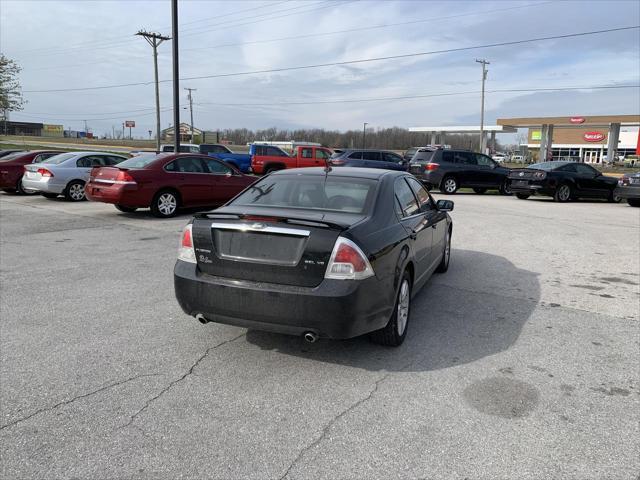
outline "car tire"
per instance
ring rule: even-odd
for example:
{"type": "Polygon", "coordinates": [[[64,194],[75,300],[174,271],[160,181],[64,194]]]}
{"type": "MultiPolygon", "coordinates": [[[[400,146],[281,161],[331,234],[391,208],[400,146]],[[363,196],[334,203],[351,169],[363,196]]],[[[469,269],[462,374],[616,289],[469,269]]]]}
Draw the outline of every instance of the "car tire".
{"type": "Polygon", "coordinates": [[[487,189],[488,188],[473,188],[473,189],[475,193],[480,195],[486,193],[487,189]]]}
{"type": "Polygon", "coordinates": [[[33,195],[37,194],[37,191],[25,191],[22,185],[22,177],[20,177],[17,182],[15,191],[19,194],[24,195],[33,195]]]}
{"type": "Polygon", "coordinates": [[[122,205],[116,204],[115,203],[115,208],[121,212],[126,213],[132,213],[136,211],[137,209],[138,208],[132,207],[127,207],[122,205]]]}
{"type": "Polygon", "coordinates": [[[459,185],[455,177],[448,176],[443,179],[439,189],[442,193],[449,194],[455,194],[459,188],[459,185]]]}
{"type": "Polygon", "coordinates": [[[50,199],[55,199],[60,195],[53,193],[44,193],[44,192],[40,194],[45,198],[50,199]]]}
{"type": "Polygon", "coordinates": [[[77,202],[86,200],[85,192],[84,190],[85,186],[85,182],[78,180],[74,180],[68,184],[64,192],[64,196],[68,201],[77,202]]]}
{"type": "Polygon", "coordinates": [[[568,184],[564,183],[559,185],[556,189],[554,193],[554,201],[561,203],[567,202],[572,199],[573,194],[571,186],[568,184]]]}
{"type": "Polygon", "coordinates": [[[395,305],[390,319],[385,327],[370,334],[370,338],[373,342],[381,345],[397,347],[401,345],[405,339],[409,323],[411,291],[411,279],[409,273],[405,270],[402,275],[396,296],[395,305]]]}
{"type": "Polygon", "coordinates": [[[281,167],[270,165],[272,166],[267,166],[264,170],[264,175],[267,175],[271,173],[282,169],[281,167]]]}
{"type": "Polygon", "coordinates": [[[518,199],[525,200],[529,198],[531,196],[528,194],[521,193],[517,193],[515,194],[518,199]]]}
{"type": "Polygon", "coordinates": [[[633,207],[640,207],[640,198],[628,198],[627,201],[628,205],[632,206],[633,207]]]}
{"type": "Polygon", "coordinates": [[[159,218],[169,218],[175,216],[180,206],[179,196],[175,190],[162,190],[155,195],[151,204],[151,211],[153,215],[159,218]]]}
{"type": "Polygon", "coordinates": [[[506,178],[502,183],[499,189],[500,194],[508,196],[512,195],[511,186],[510,181],[506,178]]]}
{"type": "Polygon", "coordinates": [[[614,190],[609,193],[608,199],[607,197],[608,202],[613,203],[620,203],[622,199],[622,198],[614,194],[614,190]]]}
{"type": "Polygon", "coordinates": [[[450,227],[447,231],[445,238],[445,242],[442,259],[434,272],[440,273],[444,273],[448,270],[449,266],[451,250],[451,230],[450,227]]]}

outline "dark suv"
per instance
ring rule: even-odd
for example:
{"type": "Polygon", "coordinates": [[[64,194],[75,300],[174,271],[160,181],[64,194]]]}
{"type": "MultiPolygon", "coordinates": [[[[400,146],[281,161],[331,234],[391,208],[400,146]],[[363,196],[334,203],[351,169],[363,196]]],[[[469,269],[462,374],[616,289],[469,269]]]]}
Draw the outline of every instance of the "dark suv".
{"type": "Polygon", "coordinates": [[[408,170],[428,187],[440,189],[443,193],[452,194],[462,187],[471,187],[478,194],[484,193],[489,189],[497,189],[503,194],[507,195],[511,194],[508,168],[502,167],[486,155],[466,150],[446,149],[422,149],[415,154],[408,170]]]}
{"type": "Polygon", "coordinates": [[[406,171],[410,162],[405,161],[402,156],[396,153],[384,150],[362,149],[347,149],[335,153],[331,156],[330,161],[332,165],[337,166],[376,168],[388,169],[393,170],[406,171]]]}

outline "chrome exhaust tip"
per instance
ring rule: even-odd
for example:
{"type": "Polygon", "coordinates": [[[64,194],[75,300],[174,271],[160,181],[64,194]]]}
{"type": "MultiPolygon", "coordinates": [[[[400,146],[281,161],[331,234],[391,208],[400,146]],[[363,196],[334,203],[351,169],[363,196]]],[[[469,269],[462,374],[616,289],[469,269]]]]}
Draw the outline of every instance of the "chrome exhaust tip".
{"type": "Polygon", "coordinates": [[[195,315],[195,317],[200,323],[204,324],[208,323],[208,320],[201,314],[199,313],[195,315]]]}
{"type": "Polygon", "coordinates": [[[317,334],[313,332],[307,332],[303,334],[304,340],[309,343],[315,343],[319,338],[317,334]]]}

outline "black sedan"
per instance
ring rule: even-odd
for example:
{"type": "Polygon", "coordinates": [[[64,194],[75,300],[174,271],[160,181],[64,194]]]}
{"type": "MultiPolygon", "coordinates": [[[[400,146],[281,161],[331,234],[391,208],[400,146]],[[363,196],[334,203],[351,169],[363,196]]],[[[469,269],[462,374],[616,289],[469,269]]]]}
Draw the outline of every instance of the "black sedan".
{"type": "Polygon", "coordinates": [[[511,190],[520,199],[526,199],[533,195],[552,196],[556,202],[565,202],[580,198],[599,198],[606,199],[612,202],[619,202],[620,198],[613,194],[617,184],[616,178],[603,175],[597,170],[589,165],[577,162],[550,161],[531,165],[523,169],[513,169],[509,175],[509,179],[511,183],[511,190]]]}
{"type": "Polygon", "coordinates": [[[631,206],[636,207],[640,207],[640,172],[632,174],[624,174],[618,181],[618,185],[614,193],[614,195],[622,199],[626,199],[627,203],[631,206]]]}
{"type": "Polygon", "coordinates": [[[446,200],[435,202],[421,183],[405,172],[346,167],[333,169],[307,168],[278,171],[262,178],[221,208],[197,215],[185,229],[174,273],[175,294],[183,310],[203,323],[215,322],[300,336],[313,343],[320,337],[344,339],[370,333],[372,340],[384,345],[399,346],[406,336],[410,310],[410,299],[426,282],[433,272],[446,272],[449,264],[452,221],[447,211],[453,210],[453,202],[446,200]]]}

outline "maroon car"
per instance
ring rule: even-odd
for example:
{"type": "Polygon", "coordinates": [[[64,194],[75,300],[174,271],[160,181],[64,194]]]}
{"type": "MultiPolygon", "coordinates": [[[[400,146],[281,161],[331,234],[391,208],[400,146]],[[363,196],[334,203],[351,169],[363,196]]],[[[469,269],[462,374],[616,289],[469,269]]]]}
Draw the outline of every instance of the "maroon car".
{"type": "Polygon", "coordinates": [[[17,192],[21,194],[25,194],[30,193],[24,191],[22,187],[22,177],[24,173],[24,166],[27,164],[44,162],[46,159],[64,152],[58,151],[39,150],[35,151],[30,151],[26,152],[22,151],[10,154],[0,158],[0,189],[7,192],[17,192]]]}
{"type": "Polygon", "coordinates": [[[258,178],[246,175],[220,160],[204,155],[185,153],[180,154],[168,153],[137,155],[113,167],[94,167],[84,189],[88,200],[114,204],[117,209],[123,212],[132,212],[139,208],[149,207],[155,216],[163,218],[174,216],[180,207],[218,206],[225,203],[258,178]]]}

